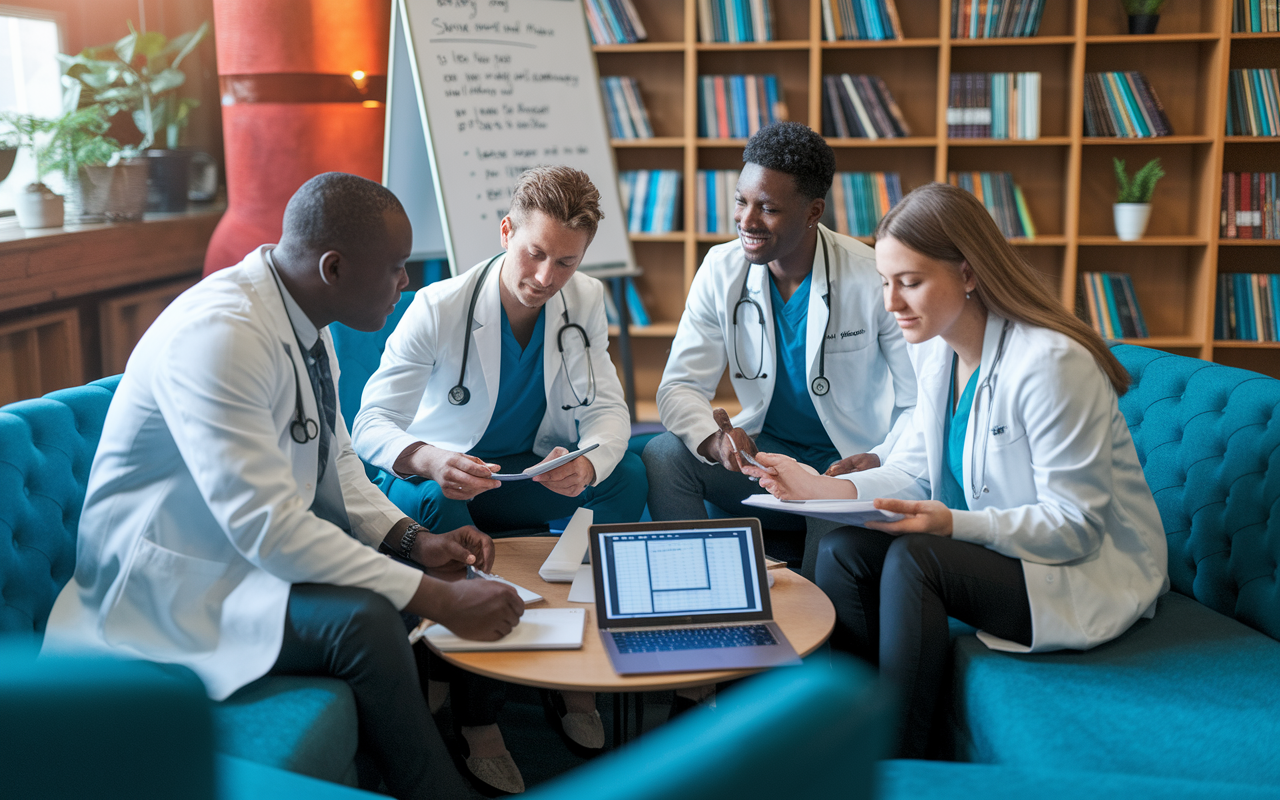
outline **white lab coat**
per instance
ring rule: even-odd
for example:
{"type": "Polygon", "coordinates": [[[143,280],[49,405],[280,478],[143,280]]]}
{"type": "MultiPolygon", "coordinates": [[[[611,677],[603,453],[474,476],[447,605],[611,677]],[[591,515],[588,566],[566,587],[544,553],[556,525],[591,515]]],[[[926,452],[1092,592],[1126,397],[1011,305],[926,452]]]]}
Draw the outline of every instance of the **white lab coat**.
{"type": "MultiPolygon", "coordinates": [[[[916,381],[905,342],[893,316],[884,309],[881,279],[875,269],[874,251],[864,244],[819,225],[819,236],[826,237],[835,292],[830,304],[833,317],[827,337],[825,373],[831,387],[826,396],[813,395],[811,383],[819,373],[819,350],[828,318],[827,280],[821,243],[815,248],[808,305],[806,351],[810,397],[827,434],[841,457],[873,451],[883,460],[916,401],[916,381]]],[[[732,421],[753,437],[762,431],[776,381],[776,344],[767,266],[748,266],[738,240],[712,247],[696,273],[657,393],[659,415],[666,428],[680,437],[696,457],[699,444],[717,431],[710,405],[727,363],[733,387],[743,410],[732,421]],[[764,311],[764,325],[759,324],[755,308],[744,302],[738,312],[738,325],[733,324],[733,311],[740,297],[744,279],[748,281],[748,293],[764,311]],[[755,381],[738,376],[765,373],[755,381]]]]}
{"type": "MultiPolygon", "coordinates": [[[[1118,636],[1140,617],[1154,615],[1156,598],[1168,589],[1167,548],[1162,522],[1142,470],[1113,386],[1087,350],[1064,334],[1012,321],[989,394],[982,383],[989,378],[1005,319],[990,313],[984,336],[979,381],[964,448],[962,490],[971,510],[953,512],[953,538],[978,544],[1022,561],[1033,620],[1033,640],[1030,648],[983,633],[978,634],[990,648],[1020,652],[1091,648],[1118,636]]],[[[944,425],[953,351],[940,337],[919,345],[916,354],[921,394],[909,426],[881,468],[842,476],[855,484],[860,498],[940,499],[944,425]]]]}
{"type": "MultiPolygon", "coordinates": [[[[403,449],[420,441],[451,451],[466,453],[480,441],[495,411],[501,371],[501,307],[499,279],[502,257],[494,263],[476,302],[471,347],[464,382],[471,395],[469,403],[455,406],[448,401],[449,390],[457,384],[462,363],[466,318],[473,293],[483,270],[483,263],[459,276],[429,285],[419,291],[388,341],[378,369],[368,381],[351,431],[356,450],[365,461],[390,472],[403,449]]],[[[543,457],[556,447],[600,445],[586,456],[594,467],[596,484],[607,478],[625,454],[630,435],[630,418],[616,371],[608,355],[608,333],[601,281],[576,272],[561,291],[545,304],[543,358],[546,410],[535,437],[533,452],[543,457]],[[567,306],[568,321],[584,328],[591,345],[588,351],[576,331],[564,330],[564,369],[558,344],[567,306]],[[577,405],[588,397],[588,357],[592,360],[597,391],[590,406],[577,405]]]]}
{"type": "MultiPolygon", "coordinates": [[[[269,671],[279,655],[290,584],[309,582],[364,587],[380,593],[399,609],[409,603],[421,580],[421,572],[383,556],[373,548],[403,515],[369,482],[347,436],[340,409],[328,469],[337,469],[345,510],[356,538],[309,511],[315,497],[319,439],[298,445],[289,434],[299,387],[308,419],[322,420],[281,294],[259,248],[238,265],[215,273],[176,299],[150,327],[133,352],[110,407],[91,470],[79,529],[76,572],[54,603],[45,637],[45,649],[88,648],[191,667],[204,681],[209,695],[217,701],[269,671]]],[[[328,330],[322,331],[336,383],[338,370],[328,330]]]]}

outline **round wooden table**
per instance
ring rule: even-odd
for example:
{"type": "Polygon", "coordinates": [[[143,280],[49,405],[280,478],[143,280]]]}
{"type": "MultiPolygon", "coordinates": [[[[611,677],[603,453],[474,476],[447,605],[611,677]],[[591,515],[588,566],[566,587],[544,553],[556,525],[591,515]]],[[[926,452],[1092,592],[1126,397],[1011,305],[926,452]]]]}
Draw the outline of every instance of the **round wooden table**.
{"type": "MultiPolygon", "coordinates": [[[[531,608],[586,608],[586,618],[583,645],[579,650],[438,653],[443,659],[470,672],[505,681],[545,689],[623,693],[667,690],[705,685],[742,677],[760,670],[728,670],[620,676],[614,670],[596,628],[594,604],[568,603],[569,583],[545,583],[537,572],[558,539],[551,537],[528,537],[495,540],[496,556],[493,571],[504,578],[542,595],[546,601],[533,604],[531,608]]],[[[836,621],[832,603],[817,586],[786,568],[771,570],[776,580],[770,592],[773,617],[799,655],[810,654],[828,638],[836,621]]]]}

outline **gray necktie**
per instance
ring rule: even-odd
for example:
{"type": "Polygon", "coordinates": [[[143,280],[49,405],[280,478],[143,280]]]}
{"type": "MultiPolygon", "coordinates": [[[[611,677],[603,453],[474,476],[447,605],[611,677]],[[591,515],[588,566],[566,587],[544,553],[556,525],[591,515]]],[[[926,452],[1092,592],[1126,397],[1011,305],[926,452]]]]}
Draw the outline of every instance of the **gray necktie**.
{"type": "Polygon", "coordinates": [[[327,467],[330,439],[336,423],[336,396],[327,352],[322,338],[318,338],[316,343],[308,353],[307,368],[312,387],[323,414],[323,421],[319,428],[319,459],[317,485],[322,481],[327,467]]]}

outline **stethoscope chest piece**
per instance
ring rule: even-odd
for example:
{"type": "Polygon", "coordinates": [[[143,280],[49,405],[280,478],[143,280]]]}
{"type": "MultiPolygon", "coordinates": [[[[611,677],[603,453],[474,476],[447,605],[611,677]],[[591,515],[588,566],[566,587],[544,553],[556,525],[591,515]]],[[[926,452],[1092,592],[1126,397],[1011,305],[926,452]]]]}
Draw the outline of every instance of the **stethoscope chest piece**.
{"type": "Polygon", "coordinates": [[[818,376],[811,382],[811,388],[814,394],[818,396],[825,396],[830,391],[830,384],[828,379],[822,376],[818,376]]]}
{"type": "Polygon", "coordinates": [[[467,404],[470,398],[470,394],[469,389],[461,385],[456,385],[449,390],[448,395],[449,402],[453,405],[463,405],[467,404]]]}

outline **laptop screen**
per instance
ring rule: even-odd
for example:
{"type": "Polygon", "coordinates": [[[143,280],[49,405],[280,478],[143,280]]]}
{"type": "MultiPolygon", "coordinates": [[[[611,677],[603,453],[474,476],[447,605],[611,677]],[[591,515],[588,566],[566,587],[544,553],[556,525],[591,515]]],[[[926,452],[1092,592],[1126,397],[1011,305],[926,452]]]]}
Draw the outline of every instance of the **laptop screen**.
{"type": "Polygon", "coordinates": [[[594,526],[593,558],[598,555],[603,596],[597,602],[603,621],[645,620],[660,618],[696,618],[753,615],[768,611],[767,598],[762,598],[759,586],[759,551],[753,526],[727,519],[723,527],[684,527],[690,523],[679,523],[664,530],[645,530],[624,526],[594,526]]]}

